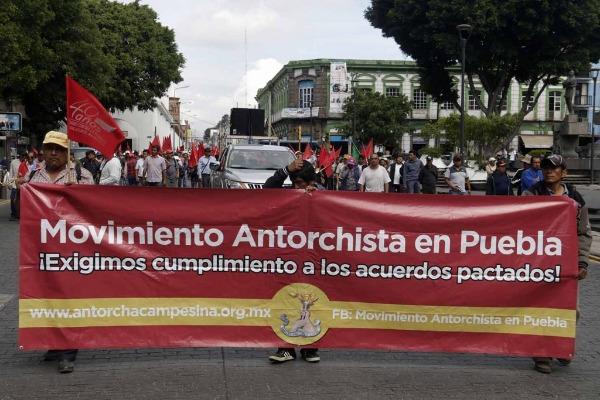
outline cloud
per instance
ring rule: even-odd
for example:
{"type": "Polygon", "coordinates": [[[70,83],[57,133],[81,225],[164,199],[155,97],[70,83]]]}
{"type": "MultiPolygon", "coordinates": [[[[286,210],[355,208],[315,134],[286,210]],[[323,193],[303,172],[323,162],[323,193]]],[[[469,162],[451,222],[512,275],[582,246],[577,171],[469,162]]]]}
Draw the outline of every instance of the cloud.
{"type": "Polygon", "coordinates": [[[268,58],[264,59],[260,59],[253,64],[251,69],[243,76],[233,96],[235,102],[241,107],[252,107],[256,106],[255,96],[258,90],[266,85],[266,83],[276,75],[283,66],[282,63],[273,58],[268,58]]]}
{"type": "Polygon", "coordinates": [[[277,11],[261,2],[257,5],[253,2],[246,2],[226,1],[224,2],[216,2],[208,7],[204,5],[195,7],[191,13],[187,14],[183,19],[183,24],[187,27],[178,31],[178,40],[184,45],[194,48],[202,47],[215,48],[221,48],[225,46],[243,46],[245,28],[248,35],[258,35],[267,34],[281,17],[277,11]]]}

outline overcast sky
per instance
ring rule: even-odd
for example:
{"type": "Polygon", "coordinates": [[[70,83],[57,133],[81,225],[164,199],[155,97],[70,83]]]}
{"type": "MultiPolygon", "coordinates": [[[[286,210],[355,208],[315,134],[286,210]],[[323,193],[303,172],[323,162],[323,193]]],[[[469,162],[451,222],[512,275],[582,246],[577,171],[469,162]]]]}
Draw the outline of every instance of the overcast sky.
{"type": "Polygon", "coordinates": [[[189,84],[189,88],[178,89],[176,93],[182,100],[183,117],[189,120],[195,130],[201,131],[219,121],[223,114],[228,114],[232,107],[254,106],[256,92],[290,60],[325,58],[386,59],[405,59],[393,40],[385,38],[364,19],[363,14],[370,2],[365,0],[141,0],[156,10],[162,23],[175,30],[177,43],[186,60],[181,87],[189,84]],[[247,46],[248,74],[245,71],[244,31],[245,27],[247,31],[247,46]]]}

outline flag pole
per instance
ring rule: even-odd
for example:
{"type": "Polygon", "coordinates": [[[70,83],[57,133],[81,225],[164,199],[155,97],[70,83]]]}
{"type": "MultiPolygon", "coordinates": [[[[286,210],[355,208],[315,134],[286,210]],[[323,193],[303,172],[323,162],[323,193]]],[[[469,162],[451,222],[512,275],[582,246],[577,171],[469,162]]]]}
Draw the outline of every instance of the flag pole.
{"type": "Polygon", "coordinates": [[[71,142],[69,138],[67,140],[68,147],[67,148],[67,183],[70,184],[72,183],[71,168],[71,163],[70,159],[71,151],[71,142]]]}

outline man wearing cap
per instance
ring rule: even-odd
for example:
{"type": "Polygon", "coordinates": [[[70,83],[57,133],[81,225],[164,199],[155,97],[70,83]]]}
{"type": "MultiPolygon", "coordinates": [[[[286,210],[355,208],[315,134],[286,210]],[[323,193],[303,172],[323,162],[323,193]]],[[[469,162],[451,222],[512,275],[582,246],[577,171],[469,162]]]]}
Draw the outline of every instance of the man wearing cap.
{"type": "Polygon", "coordinates": [[[470,194],[471,190],[471,186],[469,178],[466,169],[462,164],[462,157],[459,155],[455,155],[453,158],[453,165],[446,169],[444,176],[447,185],[450,187],[449,194],[459,195],[463,195],[470,194]]]}
{"type": "Polygon", "coordinates": [[[219,164],[214,156],[212,156],[212,151],[211,147],[207,146],[204,150],[204,155],[199,159],[198,164],[198,174],[201,178],[202,186],[204,188],[210,188],[211,184],[210,178],[212,173],[212,167],[219,164]]]}
{"type": "Polygon", "coordinates": [[[438,176],[438,169],[433,164],[433,158],[430,156],[426,156],[426,163],[420,171],[419,177],[419,181],[422,186],[422,193],[427,194],[436,194],[436,188],[438,176]]]}
{"type": "Polygon", "coordinates": [[[351,158],[347,160],[345,168],[342,171],[340,177],[340,185],[339,189],[343,191],[358,191],[360,188],[358,183],[362,172],[360,168],[352,157],[351,158]]]}
{"type": "Polygon", "coordinates": [[[144,161],[144,174],[146,181],[146,186],[160,186],[166,184],[165,170],[166,172],[166,164],[164,158],[159,155],[159,146],[154,145],[151,149],[152,153],[151,156],[146,157],[144,161]]]}
{"type": "MultiPolygon", "coordinates": [[[[67,151],[69,144],[68,139],[66,134],[59,132],[51,131],[46,134],[43,142],[44,162],[44,168],[39,169],[31,173],[25,180],[31,183],[66,184],[94,184],[93,178],[90,172],[84,168],[76,168],[75,164],[71,163],[67,163],[67,151]]],[[[74,363],[77,353],[77,349],[69,349],[67,350],[51,350],[47,351],[44,357],[44,361],[59,361],[58,370],[62,373],[69,373],[74,371],[74,363]]]]}
{"type": "Polygon", "coordinates": [[[521,189],[523,193],[528,190],[539,182],[543,181],[544,177],[542,172],[540,168],[541,160],[539,156],[531,156],[531,164],[529,168],[522,173],[521,178],[521,189]]]}
{"type": "Polygon", "coordinates": [[[506,160],[502,159],[497,162],[495,170],[487,179],[486,184],[486,195],[497,195],[510,196],[514,195],[511,180],[508,176],[506,172],[507,165],[506,160]]]}
{"type": "MultiPolygon", "coordinates": [[[[537,183],[528,190],[522,193],[525,195],[560,196],[565,196],[576,202],[578,206],[578,210],[576,219],[578,240],[578,279],[581,280],[587,278],[587,270],[589,262],[589,254],[592,241],[591,229],[588,215],[588,211],[583,198],[573,185],[564,183],[567,173],[567,168],[566,163],[563,157],[557,154],[553,154],[541,161],[541,167],[544,176],[544,180],[537,183]]],[[[552,373],[552,359],[545,357],[536,357],[534,360],[534,367],[538,372],[545,373],[552,373]]],[[[571,359],[558,359],[559,363],[564,366],[570,363],[571,359]]],[[[577,319],[579,316],[579,311],[577,311],[577,319]]]]}
{"type": "Polygon", "coordinates": [[[485,169],[488,177],[492,175],[496,169],[496,158],[493,157],[489,158],[489,159],[485,169]]]}

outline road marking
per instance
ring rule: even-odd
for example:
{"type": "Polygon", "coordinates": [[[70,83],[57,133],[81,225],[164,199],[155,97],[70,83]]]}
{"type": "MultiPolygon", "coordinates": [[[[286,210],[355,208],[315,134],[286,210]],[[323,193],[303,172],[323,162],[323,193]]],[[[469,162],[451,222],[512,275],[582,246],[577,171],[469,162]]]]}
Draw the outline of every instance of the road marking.
{"type": "Polygon", "coordinates": [[[0,294],[0,312],[4,307],[14,296],[15,295],[4,294],[0,294]]]}
{"type": "Polygon", "coordinates": [[[600,256],[592,255],[591,256],[590,254],[589,259],[597,263],[600,263],[600,256]]]}
{"type": "Polygon", "coordinates": [[[0,205],[8,204],[10,201],[11,200],[0,200],[0,205]]]}

